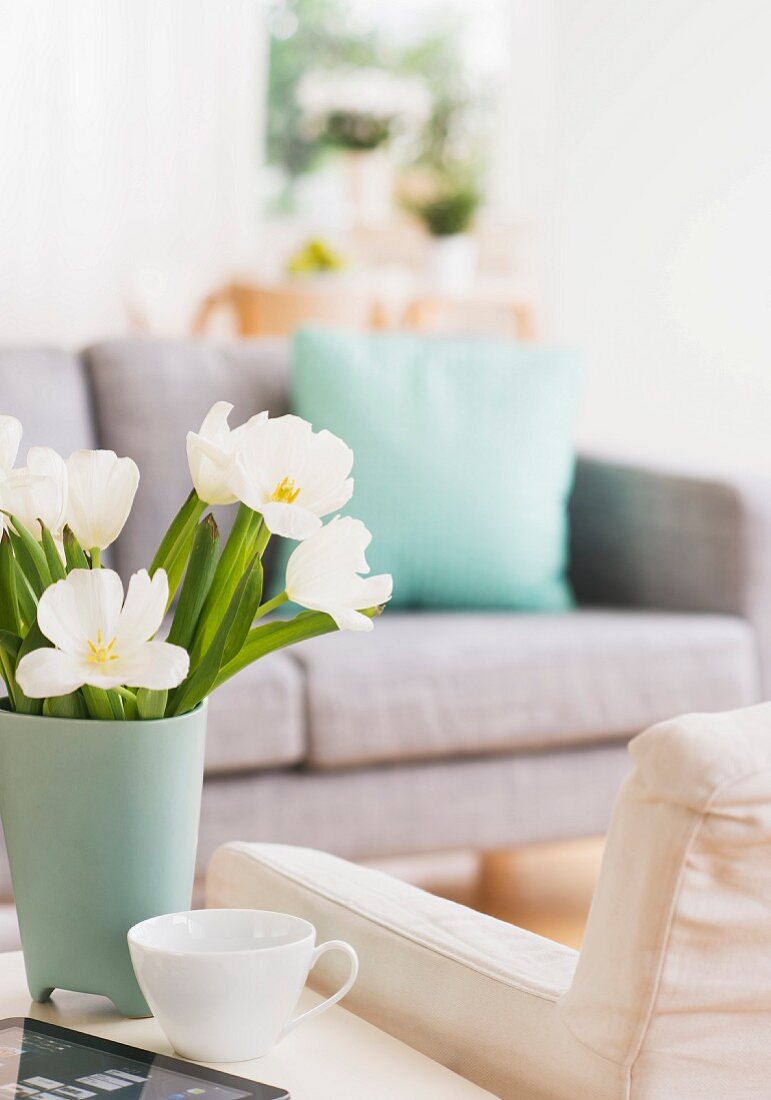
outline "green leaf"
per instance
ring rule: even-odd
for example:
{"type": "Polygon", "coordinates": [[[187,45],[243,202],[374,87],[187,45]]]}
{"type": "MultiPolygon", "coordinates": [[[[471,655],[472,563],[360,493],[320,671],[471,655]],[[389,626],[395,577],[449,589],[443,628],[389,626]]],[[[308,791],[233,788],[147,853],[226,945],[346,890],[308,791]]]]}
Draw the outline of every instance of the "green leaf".
{"type": "Polygon", "coordinates": [[[184,546],[185,540],[194,530],[202,513],[207,504],[201,500],[193,489],[190,494],[171,523],[163,538],[149,569],[150,577],[159,569],[164,568],[168,574],[172,564],[184,546]]]}
{"type": "MultiPolygon", "coordinates": [[[[16,669],[24,656],[40,648],[51,647],[51,643],[42,632],[35,620],[31,626],[20,647],[17,656],[16,669]]],[[[43,700],[29,697],[23,694],[17,683],[17,693],[16,708],[20,713],[33,714],[42,714],[43,700]]]]}
{"type": "Polygon", "coordinates": [[[27,579],[16,561],[15,571],[20,623],[20,632],[24,637],[36,621],[37,615],[37,599],[27,579]]]}
{"type": "Polygon", "coordinates": [[[22,642],[21,637],[12,632],[4,630],[0,630],[0,647],[12,661],[15,665],[22,642]]]}
{"type": "Polygon", "coordinates": [[[51,697],[44,699],[43,714],[50,717],[67,718],[88,718],[89,714],[80,690],[66,695],[51,697]]]}
{"type": "Polygon", "coordinates": [[[246,574],[246,582],[235,618],[228,635],[221,663],[226,664],[238,654],[246,640],[249,633],[262,597],[263,583],[263,569],[259,556],[255,555],[253,561],[248,568],[246,574]]]}
{"type": "MultiPolygon", "coordinates": [[[[251,630],[239,653],[222,667],[213,686],[215,689],[254,661],[274,651],[305,640],[332,632],[338,629],[333,619],[325,612],[307,611],[301,613],[292,620],[265,624],[251,630]]],[[[380,613],[380,607],[362,610],[362,614],[373,617],[380,613]]]]}
{"type": "Polygon", "coordinates": [[[168,690],[154,690],[139,688],[136,696],[138,715],[139,719],[158,719],[164,717],[168,698],[168,690]]]}
{"type": "Polygon", "coordinates": [[[63,534],[63,539],[66,562],[66,567],[67,573],[79,568],[84,569],[90,568],[88,560],[84,551],[73,532],[69,526],[65,526],[63,534]]]}
{"type": "Polygon", "coordinates": [[[252,578],[256,571],[262,572],[259,559],[255,554],[248,569],[241,579],[231,600],[225,615],[217,630],[200,663],[182,684],[171,692],[167,709],[168,716],[183,713],[192,709],[204,699],[215,683],[222,663],[225,650],[231,630],[239,617],[242,600],[250,601],[253,597],[252,578]]]}
{"type": "Polygon", "coordinates": [[[11,516],[11,521],[15,529],[9,533],[17,560],[36,597],[39,598],[45,588],[49,586],[51,582],[50,574],[43,550],[33,537],[15,517],[11,516]]]}
{"type": "Polygon", "coordinates": [[[17,711],[18,686],[15,679],[12,660],[4,650],[0,650],[0,675],[5,683],[11,708],[17,711]]]}
{"type": "Polygon", "coordinates": [[[171,606],[184,574],[190,557],[197,528],[193,526],[185,535],[177,554],[168,567],[167,573],[169,592],[167,602],[167,610],[171,606]]]}
{"type": "Polygon", "coordinates": [[[188,649],[192,640],[202,607],[210,589],[217,563],[219,544],[219,530],[212,515],[208,514],[197,528],[182,588],[167,641],[188,649]]]}
{"type": "Polygon", "coordinates": [[[65,579],[66,575],[65,565],[62,562],[51,532],[41,522],[42,541],[42,545],[46,561],[52,582],[65,579]]]}
{"type": "Polygon", "coordinates": [[[7,532],[3,532],[0,542],[0,628],[16,633],[21,630],[21,625],[16,578],[17,566],[11,542],[7,532]]]}
{"type": "Polygon", "coordinates": [[[197,668],[213,640],[230,605],[242,574],[239,568],[245,549],[252,545],[262,518],[242,503],[238,510],[234,524],[218,563],[210,588],[199,617],[191,647],[191,666],[197,668]]]}

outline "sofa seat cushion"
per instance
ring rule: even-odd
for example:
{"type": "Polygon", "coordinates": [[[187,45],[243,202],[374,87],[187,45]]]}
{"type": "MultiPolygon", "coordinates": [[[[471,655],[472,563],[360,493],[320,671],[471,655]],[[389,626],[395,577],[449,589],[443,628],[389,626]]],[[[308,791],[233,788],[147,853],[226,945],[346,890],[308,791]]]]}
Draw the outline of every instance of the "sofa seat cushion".
{"type": "Polygon", "coordinates": [[[402,614],[385,611],[371,635],[335,634],[303,644],[293,651],[306,670],[309,764],[319,768],[352,767],[380,762],[541,748],[628,737],[662,719],[690,711],[714,711],[741,706],[759,700],[758,661],[753,631],[743,620],[728,616],[586,610],[556,615],[493,613],[402,614]]]}
{"type": "Polygon", "coordinates": [[[248,666],[210,696],[205,764],[206,774],[229,773],[295,765],[303,760],[306,750],[303,679],[302,670],[285,653],[274,653],[248,666]]]}

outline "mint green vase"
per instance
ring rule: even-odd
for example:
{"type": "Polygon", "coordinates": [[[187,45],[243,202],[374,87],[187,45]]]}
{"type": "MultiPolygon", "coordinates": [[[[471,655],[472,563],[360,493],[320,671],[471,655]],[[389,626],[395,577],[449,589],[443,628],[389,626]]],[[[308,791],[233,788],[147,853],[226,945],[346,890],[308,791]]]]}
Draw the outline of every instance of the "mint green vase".
{"type": "Polygon", "coordinates": [[[191,908],[203,773],[206,715],[205,703],[191,713],[168,719],[126,722],[51,718],[0,711],[0,806],[20,926],[29,992],[35,1001],[46,1001],[55,988],[106,995],[126,1017],[151,1015],[135,979],[125,938],[130,927],[148,917],[191,908]]]}

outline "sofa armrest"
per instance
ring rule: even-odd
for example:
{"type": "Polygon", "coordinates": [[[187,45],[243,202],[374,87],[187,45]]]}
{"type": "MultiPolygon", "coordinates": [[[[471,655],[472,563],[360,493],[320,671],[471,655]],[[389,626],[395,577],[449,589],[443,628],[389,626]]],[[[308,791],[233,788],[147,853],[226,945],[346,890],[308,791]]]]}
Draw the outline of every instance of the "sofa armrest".
{"type": "Polygon", "coordinates": [[[721,613],[745,617],[756,630],[764,689],[771,687],[771,480],[722,474],[715,476],[683,474],[583,457],[578,463],[571,505],[571,579],[579,603],[692,612],[721,613]]]}
{"type": "MultiPolygon", "coordinates": [[[[263,908],[290,912],[314,923],[320,940],[343,938],[354,946],[360,957],[360,975],[344,1006],[442,1064],[501,1097],[565,1100],[606,1095],[608,1076],[616,1069],[575,1042],[556,1012],[556,1001],[571,983],[578,955],[573,950],[424,892],[384,874],[316,851],[279,845],[233,843],[220,848],[209,863],[206,898],[209,906],[263,908]]],[[[329,993],[343,981],[345,967],[332,954],[323,960],[309,980],[320,992],[329,993]]]]}

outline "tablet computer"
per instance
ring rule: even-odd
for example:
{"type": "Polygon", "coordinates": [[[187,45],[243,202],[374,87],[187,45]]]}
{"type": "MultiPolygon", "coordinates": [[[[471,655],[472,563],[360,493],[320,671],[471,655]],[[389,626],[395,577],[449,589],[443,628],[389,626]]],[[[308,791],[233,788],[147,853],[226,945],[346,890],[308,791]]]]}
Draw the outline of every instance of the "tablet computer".
{"type": "Polygon", "coordinates": [[[148,1051],[127,1046],[29,1018],[0,1019],[0,1100],[290,1100],[286,1090],[242,1078],[148,1051]]]}

